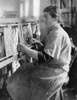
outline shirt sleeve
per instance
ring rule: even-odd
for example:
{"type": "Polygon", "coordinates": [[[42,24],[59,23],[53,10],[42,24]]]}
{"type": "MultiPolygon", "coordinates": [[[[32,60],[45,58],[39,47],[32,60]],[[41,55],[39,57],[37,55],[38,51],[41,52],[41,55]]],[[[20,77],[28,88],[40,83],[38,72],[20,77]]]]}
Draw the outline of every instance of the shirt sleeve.
{"type": "Polygon", "coordinates": [[[48,36],[46,41],[46,45],[44,49],[44,53],[45,52],[50,56],[57,59],[59,58],[61,49],[61,36],[59,36],[58,32],[50,32],[49,36],[48,36]]]}
{"type": "Polygon", "coordinates": [[[43,51],[44,52],[38,52],[38,62],[41,63],[42,63],[50,59],[50,56],[43,51]]]}

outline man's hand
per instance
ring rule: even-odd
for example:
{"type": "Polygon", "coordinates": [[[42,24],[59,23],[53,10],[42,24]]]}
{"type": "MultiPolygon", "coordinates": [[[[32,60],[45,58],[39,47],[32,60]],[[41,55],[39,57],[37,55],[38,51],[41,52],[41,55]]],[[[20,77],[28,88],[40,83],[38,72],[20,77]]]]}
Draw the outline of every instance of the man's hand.
{"type": "Polygon", "coordinates": [[[39,49],[40,48],[44,46],[40,41],[39,41],[35,39],[33,39],[33,41],[32,45],[37,45],[39,49]]]}
{"type": "Polygon", "coordinates": [[[19,43],[17,46],[17,51],[19,52],[23,52],[24,51],[24,47],[25,45],[19,43]]]}

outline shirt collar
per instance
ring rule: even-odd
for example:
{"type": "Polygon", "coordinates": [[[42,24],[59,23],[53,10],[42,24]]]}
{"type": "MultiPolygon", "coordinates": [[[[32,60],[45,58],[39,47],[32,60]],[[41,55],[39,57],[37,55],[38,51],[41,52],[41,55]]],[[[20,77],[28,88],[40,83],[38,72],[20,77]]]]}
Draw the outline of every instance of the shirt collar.
{"type": "Polygon", "coordinates": [[[57,29],[61,26],[56,22],[53,22],[51,25],[47,26],[48,30],[48,34],[51,33],[49,32],[57,29]]]}

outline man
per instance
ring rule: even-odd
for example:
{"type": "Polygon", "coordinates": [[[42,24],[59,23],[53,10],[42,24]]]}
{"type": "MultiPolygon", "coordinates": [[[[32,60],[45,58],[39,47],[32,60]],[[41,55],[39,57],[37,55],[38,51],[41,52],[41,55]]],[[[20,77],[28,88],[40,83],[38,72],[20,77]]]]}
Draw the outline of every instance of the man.
{"type": "Polygon", "coordinates": [[[25,65],[20,67],[7,81],[7,89],[10,94],[12,98],[12,99],[17,100],[55,100],[59,100],[61,99],[60,94],[60,90],[62,86],[66,80],[68,74],[70,61],[71,59],[71,43],[69,37],[65,31],[63,30],[58,22],[59,22],[59,16],[57,12],[57,7],[55,6],[49,6],[45,8],[43,12],[44,12],[44,16],[45,22],[43,27],[40,27],[41,31],[41,39],[42,43],[38,42],[35,43],[38,47],[41,50],[35,50],[27,47],[27,46],[20,44],[18,44],[17,49],[17,50],[26,54],[36,60],[36,61],[32,63],[26,64],[25,65]],[[15,89],[15,90],[13,89],[14,87],[15,89]]]}

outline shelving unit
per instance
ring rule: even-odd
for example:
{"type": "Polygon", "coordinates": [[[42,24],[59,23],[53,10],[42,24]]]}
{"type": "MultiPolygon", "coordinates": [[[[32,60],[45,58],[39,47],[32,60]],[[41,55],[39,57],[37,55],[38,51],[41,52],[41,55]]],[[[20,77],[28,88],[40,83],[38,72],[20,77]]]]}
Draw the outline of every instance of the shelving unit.
{"type": "Polygon", "coordinates": [[[73,5],[73,0],[50,0],[51,4],[52,6],[52,4],[56,4],[58,6],[61,13],[61,15],[63,19],[65,26],[69,26],[68,25],[70,26],[74,25],[75,17],[74,19],[75,15],[74,17],[75,13],[75,9],[76,10],[74,6],[73,5]]]}

